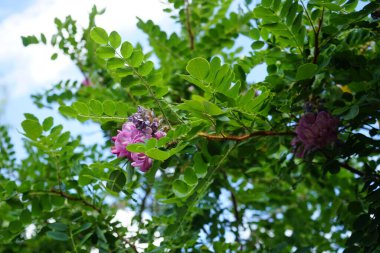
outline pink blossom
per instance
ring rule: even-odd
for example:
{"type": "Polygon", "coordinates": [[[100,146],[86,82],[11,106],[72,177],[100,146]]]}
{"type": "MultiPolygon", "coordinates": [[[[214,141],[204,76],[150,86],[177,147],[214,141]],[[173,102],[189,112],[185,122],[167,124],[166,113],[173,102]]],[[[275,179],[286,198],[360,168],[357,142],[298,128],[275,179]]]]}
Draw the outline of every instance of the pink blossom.
{"type": "Polygon", "coordinates": [[[91,81],[87,78],[86,78],[82,81],[82,85],[85,86],[91,86],[92,85],[91,81]]]}
{"type": "Polygon", "coordinates": [[[131,153],[131,160],[134,161],[130,164],[134,167],[139,167],[142,172],[145,172],[149,170],[149,169],[152,165],[152,159],[147,156],[143,153],[131,153]]]}
{"type": "Polygon", "coordinates": [[[162,131],[158,130],[160,131],[158,131],[154,134],[155,138],[159,139],[166,136],[166,133],[162,131]]]}
{"type": "MultiPolygon", "coordinates": [[[[160,130],[152,132],[152,124],[146,124],[146,126],[142,126],[139,121],[135,120],[133,121],[131,120],[122,125],[122,130],[118,130],[118,134],[111,139],[115,142],[115,147],[112,147],[111,152],[119,157],[127,157],[132,163],[130,164],[134,167],[139,167],[141,171],[145,172],[149,170],[152,165],[153,160],[143,153],[137,153],[131,152],[126,149],[129,144],[142,143],[151,138],[159,139],[167,135],[166,133],[160,130]],[[139,128],[135,125],[138,124],[139,128]]],[[[153,122],[158,122],[155,118],[153,122]]],[[[139,112],[141,111],[146,109],[140,109],[139,112]]],[[[158,128],[153,128],[154,129],[158,128]]]]}
{"type": "Polygon", "coordinates": [[[131,152],[127,151],[126,148],[129,144],[140,143],[144,142],[145,140],[151,138],[147,135],[146,135],[137,129],[136,128],[134,124],[130,122],[126,122],[128,123],[123,124],[122,131],[118,130],[118,134],[116,136],[112,137],[112,139],[115,143],[115,147],[112,147],[112,153],[117,155],[119,157],[126,157],[131,160],[131,152]]]}

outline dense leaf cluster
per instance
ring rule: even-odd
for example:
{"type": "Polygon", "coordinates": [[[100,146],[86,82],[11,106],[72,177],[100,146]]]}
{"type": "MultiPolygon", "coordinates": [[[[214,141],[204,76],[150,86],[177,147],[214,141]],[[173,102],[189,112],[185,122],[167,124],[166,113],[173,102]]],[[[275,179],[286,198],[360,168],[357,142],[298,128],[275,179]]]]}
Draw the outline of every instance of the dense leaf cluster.
{"type": "MultiPolygon", "coordinates": [[[[151,21],[138,20],[137,26],[148,35],[150,49],[126,41],[115,31],[109,32],[95,25],[95,17],[103,13],[94,7],[91,12],[89,26],[80,30],[70,16],[63,21],[56,19],[57,32],[49,41],[60,53],[69,56],[83,74],[86,85],[79,84],[84,80],[60,82],[44,93],[32,96],[37,106],[57,109],[64,117],[82,122],[91,121],[99,125],[108,142],[88,147],[60,125],[55,125],[52,116],[42,120],[26,113],[22,126],[28,157],[21,161],[16,159],[14,149],[5,127],[0,127],[0,214],[0,250],[6,252],[88,252],[95,248],[102,252],[340,252],[377,252],[380,248],[380,176],[378,172],[380,144],[379,135],[380,105],[380,26],[377,14],[380,7],[379,1],[338,0],[310,1],[284,0],[264,0],[255,5],[248,0],[239,6],[232,0],[169,0],[170,8],[164,9],[180,27],[180,31],[168,34],[151,21]],[[111,154],[112,138],[140,105],[152,109],[161,119],[167,133],[165,137],[126,146],[127,151],[145,154],[155,160],[148,173],[142,173],[131,166],[126,158],[117,158],[111,154]],[[306,113],[316,113],[324,111],[339,121],[337,141],[321,148],[314,149],[297,159],[292,142],[299,119],[306,113]],[[126,210],[133,216],[131,223],[126,226],[113,218],[119,210],[126,210]],[[267,68],[262,82],[253,82],[251,76],[262,63],[267,68]],[[251,43],[250,48],[237,46],[242,39],[251,43]]],[[[48,42],[44,34],[39,37],[28,36],[21,38],[24,45],[48,42]]]]}

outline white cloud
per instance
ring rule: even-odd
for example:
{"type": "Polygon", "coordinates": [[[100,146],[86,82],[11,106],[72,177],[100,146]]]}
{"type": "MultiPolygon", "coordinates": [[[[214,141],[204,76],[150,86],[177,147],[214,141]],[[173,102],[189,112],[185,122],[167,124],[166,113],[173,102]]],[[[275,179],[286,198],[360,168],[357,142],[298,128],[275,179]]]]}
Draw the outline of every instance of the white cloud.
{"type": "Polygon", "coordinates": [[[115,30],[122,34],[125,39],[129,40],[136,41],[136,36],[141,37],[135,25],[137,20],[136,16],[140,17],[144,20],[151,19],[166,28],[173,26],[168,16],[163,14],[162,9],[166,7],[164,3],[157,0],[111,0],[107,1],[95,0],[90,1],[64,0],[35,0],[35,2],[19,13],[15,13],[3,19],[0,25],[0,29],[3,35],[0,41],[0,72],[0,86],[7,86],[10,97],[18,97],[33,92],[37,89],[49,87],[56,82],[62,79],[75,78],[81,78],[79,72],[67,57],[60,57],[52,63],[49,56],[56,51],[49,46],[35,45],[25,48],[22,45],[20,37],[23,35],[38,35],[42,32],[49,38],[55,32],[54,17],[64,19],[67,15],[71,15],[81,26],[86,27],[88,23],[88,14],[95,3],[99,9],[106,7],[106,13],[97,19],[97,25],[103,27],[109,31],[115,30]]]}

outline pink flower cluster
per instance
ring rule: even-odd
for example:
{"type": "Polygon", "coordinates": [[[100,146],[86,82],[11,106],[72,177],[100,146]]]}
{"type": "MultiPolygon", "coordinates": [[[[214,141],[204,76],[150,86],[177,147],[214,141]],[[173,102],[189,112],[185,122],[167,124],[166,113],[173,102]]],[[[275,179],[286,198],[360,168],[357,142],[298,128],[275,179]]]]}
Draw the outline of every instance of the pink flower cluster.
{"type": "Polygon", "coordinates": [[[84,86],[91,86],[92,84],[90,80],[88,79],[90,78],[85,78],[82,82],[81,84],[84,86]]]}
{"type": "Polygon", "coordinates": [[[297,135],[292,141],[293,146],[297,157],[302,157],[309,152],[314,150],[323,148],[337,141],[338,127],[338,120],[325,111],[322,111],[316,114],[314,113],[307,113],[301,117],[295,131],[297,135]]]}
{"type": "Polygon", "coordinates": [[[159,139],[162,137],[166,136],[166,133],[160,130],[154,132],[150,131],[144,131],[144,129],[140,129],[136,127],[135,123],[129,121],[122,125],[122,130],[118,130],[118,134],[111,139],[115,142],[115,147],[112,147],[111,152],[119,157],[127,157],[132,163],[130,164],[134,167],[139,167],[141,171],[145,172],[149,170],[152,165],[152,159],[143,153],[136,153],[128,151],[126,148],[129,144],[139,143],[143,143],[144,141],[149,139],[153,137],[159,139]]]}

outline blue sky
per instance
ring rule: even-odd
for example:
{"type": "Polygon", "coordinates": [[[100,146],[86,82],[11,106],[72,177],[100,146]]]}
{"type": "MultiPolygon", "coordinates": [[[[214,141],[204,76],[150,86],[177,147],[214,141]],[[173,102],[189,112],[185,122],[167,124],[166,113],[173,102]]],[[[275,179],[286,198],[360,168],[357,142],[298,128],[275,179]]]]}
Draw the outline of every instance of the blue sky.
{"type": "Polygon", "coordinates": [[[34,0],[1,0],[0,3],[0,21],[2,20],[13,13],[18,12],[24,9],[34,2],[34,0]]]}
{"type": "Polygon", "coordinates": [[[34,45],[26,48],[22,45],[20,37],[24,35],[39,35],[42,31],[48,38],[55,32],[54,17],[64,18],[68,15],[72,15],[77,20],[79,26],[86,27],[88,22],[88,14],[95,3],[100,8],[107,8],[106,13],[99,18],[97,24],[109,31],[116,30],[122,35],[124,39],[134,43],[138,41],[146,43],[146,37],[135,27],[137,15],[145,20],[150,18],[172,32],[175,27],[169,17],[162,14],[162,9],[166,7],[162,2],[149,0],[111,0],[107,1],[95,0],[78,1],[70,0],[0,0],[0,29],[4,35],[0,41],[0,101],[6,101],[0,104],[0,123],[8,125],[10,134],[15,145],[19,160],[26,155],[22,146],[21,123],[26,112],[35,114],[41,121],[48,116],[53,116],[56,124],[61,124],[75,135],[82,134],[85,145],[103,141],[102,133],[98,125],[87,123],[84,126],[78,122],[72,120],[68,121],[59,115],[56,110],[38,109],[31,100],[30,95],[46,90],[59,81],[68,79],[81,81],[82,77],[74,65],[68,58],[61,55],[53,63],[50,59],[50,55],[56,51],[52,47],[41,45],[34,45]],[[150,9],[145,9],[149,2],[150,9]]]}

